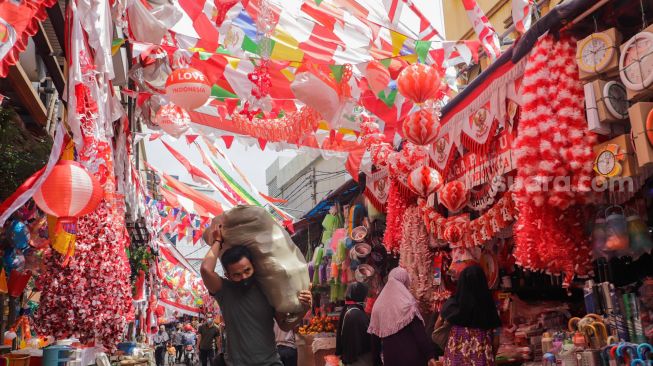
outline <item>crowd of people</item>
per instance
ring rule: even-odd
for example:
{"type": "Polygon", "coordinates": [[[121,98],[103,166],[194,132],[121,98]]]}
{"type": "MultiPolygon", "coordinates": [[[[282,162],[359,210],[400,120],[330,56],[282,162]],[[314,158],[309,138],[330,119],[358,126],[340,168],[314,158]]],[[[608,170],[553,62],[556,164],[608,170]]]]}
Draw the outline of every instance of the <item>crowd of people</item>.
{"type": "Polygon", "coordinates": [[[163,324],[151,337],[151,343],[155,351],[156,366],[191,365],[199,364],[203,366],[224,365],[223,357],[226,339],[224,329],[224,325],[220,320],[216,321],[212,314],[208,314],[202,324],[185,323],[179,322],[166,328],[163,324]]]}

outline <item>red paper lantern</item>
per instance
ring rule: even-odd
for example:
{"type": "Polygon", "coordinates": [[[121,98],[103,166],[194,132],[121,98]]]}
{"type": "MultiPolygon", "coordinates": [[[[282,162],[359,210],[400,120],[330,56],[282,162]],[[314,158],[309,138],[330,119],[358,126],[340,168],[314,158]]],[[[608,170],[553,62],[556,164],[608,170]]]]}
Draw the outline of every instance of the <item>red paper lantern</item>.
{"type": "Polygon", "coordinates": [[[462,227],[457,223],[453,223],[446,228],[444,232],[443,238],[447,241],[451,243],[457,243],[463,239],[464,235],[464,231],[462,227]]]}
{"type": "Polygon", "coordinates": [[[459,181],[453,181],[444,185],[440,191],[438,196],[441,203],[451,212],[455,212],[459,211],[467,204],[469,197],[469,193],[463,182],[459,181]]]}
{"type": "Polygon", "coordinates": [[[39,208],[46,213],[57,218],[61,221],[74,221],[75,218],[88,214],[95,210],[103,198],[103,190],[98,180],[92,175],[80,164],[74,161],[68,160],[62,160],[53,169],[50,174],[33,196],[33,198],[39,208]]]}
{"type": "Polygon", "coordinates": [[[431,113],[426,110],[420,110],[411,114],[404,120],[402,128],[404,136],[407,139],[411,142],[418,145],[430,145],[437,139],[440,128],[439,119],[431,113]]]}
{"type": "Polygon", "coordinates": [[[412,64],[404,69],[400,74],[397,83],[399,92],[406,97],[415,103],[421,103],[434,98],[441,93],[441,75],[436,68],[422,64],[412,64]]]}
{"type": "Polygon", "coordinates": [[[170,103],[160,108],[155,117],[154,122],[165,132],[173,137],[177,138],[184,134],[189,129],[191,121],[187,112],[180,106],[170,103]]]}
{"type": "Polygon", "coordinates": [[[428,197],[432,193],[439,189],[442,183],[442,178],[438,171],[428,166],[422,166],[414,170],[409,174],[407,182],[409,188],[415,193],[422,197],[428,197]]]}
{"type": "Polygon", "coordinates": [[[197,69],[191,68],[180,68],[171,73],[166,83],[166,93],[172,102],[177,105],[188,110],[193,110],[203,105],[209,98],[211,91],[211,86],[205,75],[197,69]]]}

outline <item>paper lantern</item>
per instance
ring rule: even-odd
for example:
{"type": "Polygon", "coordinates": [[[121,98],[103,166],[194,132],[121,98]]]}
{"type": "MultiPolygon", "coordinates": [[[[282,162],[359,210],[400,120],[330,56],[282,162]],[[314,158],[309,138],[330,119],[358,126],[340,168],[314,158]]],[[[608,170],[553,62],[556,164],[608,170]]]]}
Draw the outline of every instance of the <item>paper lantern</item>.
{"type": "Polygon", "coordinates": [[[463,182],[459,181],[452,181],[443,186],[439,193],[438,197],[440,202],[451,212],[455,212],[459,211],[468,203],[469,193],[463,182]]]}
{"type": "Polygon", "coordinates": [[[415,193],[422,197],[427,197],[432,193],[439,189],[442,183],[442,178],[438,171],[428,166],[423,166],[415,169],[409,174],[407,182],[409,188],[415,193]]]}
{"type": "Polygon", "coordinates": [[[404,120],[402,128],[404,136],[407,139],[411,142],[418,145],[430,145],[437,139],[440,128],[438,117],[426,110],[420,110],[411,114],[404,120]]]}
{"type": "Polygon", "coordinates": [[[391,79],[390,73],[387,68],[377,61],[372,61],[367,65],[366,72],[366,76],[368,83],[374,94],[378,94],[386,88],[391,79]]]}
{"type": "Polygon", "coordinates": [[[433,99],[441,93],[441,75],[436,68],[422,64],[414,64],[405,68],[400,74],[397,80],[398,84],[398,89],[401,94],[415,103],[422,103],[428,100],[433,99]]]}
{"type": "Polygon", "coordinates": [[[60,222],[73,222],[76,218],[90,213],[96,209],[103,197],[103,190],[98,180],[92,175],[80,164],[74,161],[64,160],[58,163],[53,169],[50,174],[33,196],[34,201],[41,210],[50,215],[58,218],[60,222]]]}
{"type": "Polygon", "coordinates": [[[445,240],[451,243],[457,243],[462,240],[464,236],[464,232],[462,227],[458,224],[457,223],[453,223],[446,228],[443,234],[445,240]]]}
{"type": "Polygon", "coordinates": [[[177,105],[188,110],[193,110],[203,105],[209,98],[211,91],[211,86],[205,75],[197,69],[191,68],[181,68],[172,72],[168,78],[166,84],[166,93],[172,102],[177,105]]]}
{"type": "Polygon", "coordinates": [[[184,134],[190,128],[190,117],[186,111],[180,106],[171,103],[161,107],[157,113],[155,119],[155,123],[165,132],[173,137],[177,138],[184,134]]]}

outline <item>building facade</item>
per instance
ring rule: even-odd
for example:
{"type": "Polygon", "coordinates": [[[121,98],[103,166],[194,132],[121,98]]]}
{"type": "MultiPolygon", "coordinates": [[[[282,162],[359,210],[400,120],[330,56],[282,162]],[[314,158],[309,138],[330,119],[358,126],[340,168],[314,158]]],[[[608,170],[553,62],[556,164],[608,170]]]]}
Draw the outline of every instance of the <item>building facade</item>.
{"type": "Polygon", "coordinates": [[[349,173],[344,168],[343,161],[336,159],[325,160],[322,156],[315,157],[308,154],[302,154],[290,159],[281,157],[276,159],[266,170],[266,181],[269,195],[289,200],[282,207],[297,219],[305,214],[326,196],[350,179],[349,173]]]}

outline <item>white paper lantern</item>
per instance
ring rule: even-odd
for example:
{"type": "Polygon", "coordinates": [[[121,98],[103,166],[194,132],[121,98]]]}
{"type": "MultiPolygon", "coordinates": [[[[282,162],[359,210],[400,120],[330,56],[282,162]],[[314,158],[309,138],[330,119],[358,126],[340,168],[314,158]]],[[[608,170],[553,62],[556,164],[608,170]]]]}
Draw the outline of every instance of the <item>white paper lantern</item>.
{"type": "Polygon", "coordinates": [[[155,119],[155,123],[165,132],[173,137],[177,138],[184,134],[190,128],[190,117],[186,111],[180,106],[171,103],[161,107],[157,113],[155,119]]]}
{"type": "Polygon", "coordinates": [[[171,73],[166,83],[166,93],[171,101],[175,104],[189,110],[193,110],[203,105],[209,98],[211,91],[211,86],[205,75],[199,70],[192,68],[180,68],[171,73]]]}

